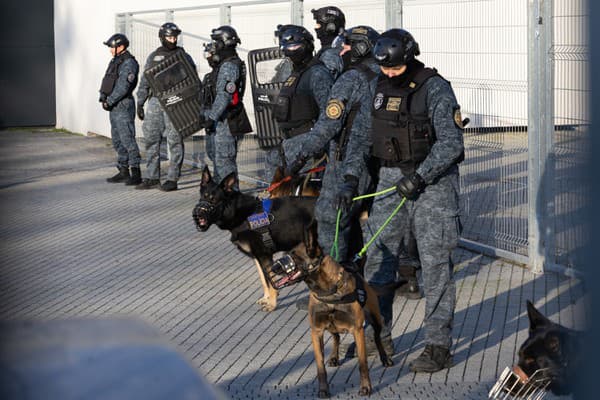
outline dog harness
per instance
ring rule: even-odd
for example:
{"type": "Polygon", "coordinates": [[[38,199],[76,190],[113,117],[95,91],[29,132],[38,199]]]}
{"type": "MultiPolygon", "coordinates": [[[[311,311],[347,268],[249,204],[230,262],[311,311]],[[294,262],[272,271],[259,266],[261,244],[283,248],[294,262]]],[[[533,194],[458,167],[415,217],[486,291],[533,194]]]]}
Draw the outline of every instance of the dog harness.
{"type": "Polygon", "coordinates": [[[260,234],[263,242],[266,247],[271,250],[275,250],[275,245],[269,230],[270,222],[269,213],[271,209],[272,203],[272,199],[266,198],[262,200],[260,208],[258,212],[251,215],[247,218],[248,225],[251,231],[255,231],[260,234]]]}
{"type": "Polygon", "coordinates": [[[361,307],[364,307],[366,303],[367,297],[366,291],[361,277],[356,272],[352,272],[344,269],[344,279],[340,279],[337,284],[336,289],[332,294],[317,293],[321,291],[311,289],[318,295],[314,296],[321,302],[329,304],[346,304],[358,301],[361,307]],[[341,296],[337,293],[347,284],[348,276],[354,276],[356,284],[356,289],[352,292],[341,296]]]}

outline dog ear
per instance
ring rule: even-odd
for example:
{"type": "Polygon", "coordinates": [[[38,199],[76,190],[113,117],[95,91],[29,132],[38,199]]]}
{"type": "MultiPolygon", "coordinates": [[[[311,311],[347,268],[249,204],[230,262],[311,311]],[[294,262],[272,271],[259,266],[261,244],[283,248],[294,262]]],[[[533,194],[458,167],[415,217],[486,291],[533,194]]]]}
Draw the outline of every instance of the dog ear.
{"type": "Polygon", "coordinates": [[[527,304],[527,310],[528,316],[530,323],[529,331],[531,332],[537,328],[552,324],[552,322],[534,307],[534,305],[528,299],[527,304]]]}
{"type": "Polygon", "coordinates": [[[318,243],[318,235],[317,222],[314,218],[307,227],[304,233],[304,242],[308,256],[312,259],[316,258],[321,255],[321,249],[318,243]]]}
{"type": "Polygon", "coordinates": [[[234,191],[234,189],[238,182],[237,176],[235,172],[233,172],[228,175],[222,180],[221,185],[224,191],[229,193],[234,191]]]}
{"type": "Polygon", "coordinates": [[[209,169],[207,165],[206,164],[202,172],[201,181],[201,186],[206,186],[212,179],[209,169]]]}
{"type": "Polygon", "coordinates": [[[280,182],[284,177],[284,171],[282,167],[280,166],[278,166],[275,170],[274,175],[272,181],[274,183],[280,182]]]}

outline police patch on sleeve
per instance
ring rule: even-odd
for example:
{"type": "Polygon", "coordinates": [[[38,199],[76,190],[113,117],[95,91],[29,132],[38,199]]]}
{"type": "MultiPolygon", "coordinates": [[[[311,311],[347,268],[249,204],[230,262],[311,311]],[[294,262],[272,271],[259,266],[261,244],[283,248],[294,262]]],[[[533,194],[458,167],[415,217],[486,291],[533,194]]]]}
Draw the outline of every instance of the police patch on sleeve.
{"type": "Polygon", "coordinates": [[[232,94],[236,91],[236,86],[234,82],[228,82],[225,87],[226,92],[232,94]]]}
{"type": "Polygon", "coordinates": [[[461,129],[464,129],[463,121],[462,116],[460,110],[460,108],[456,108],[454,111],[454,113],[453,118],[456,126],[461,129]]]}
{"type": "Polygon", "coordinates": [[[344,108],[344,104],[341,100],[337,99],[330,99],[326,107],[326,116],[331,119],[338,119],[342,116],[344,108]]]}
{"type": "Polygon", "coordinates": [[[131,73],[132,74],[128,74],[127,79],[128,82],[133,83],[136,77],[135,75],[131,73]]]}

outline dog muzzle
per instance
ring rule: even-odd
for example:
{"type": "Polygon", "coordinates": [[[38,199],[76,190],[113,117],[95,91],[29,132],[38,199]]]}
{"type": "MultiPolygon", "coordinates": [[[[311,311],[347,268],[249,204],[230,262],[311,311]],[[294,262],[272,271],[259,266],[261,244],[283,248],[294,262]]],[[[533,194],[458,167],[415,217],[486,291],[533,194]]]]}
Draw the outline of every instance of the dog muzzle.
{"type": "Polygon", "coordinates": [[[194,208],[193,211],[193,217],[195,225],[197,230],[203,232],[209,229],[210,225],[217,219],[217,206],[209,201],[204,200],[200,200],[194,208]]]}
{"type": "Polygon", "coordinates": [[[302,280],[305,274],[303,269],[299,267],[291,255],[287,254],[282,257],[274,261],[269,270],[265,272],[272,286],[278,290],[284,287],[292,285],[302,280]]]}
{"type": "Polygon", "coordinates": [[[512,368],[506,367],[497,381],[489,392],[489,399],[525,399],[538,400],[543,399],[547,392],[546,390],[551,381],[546,369],[538,369],[529,377],[517,364],[512,368]]]}

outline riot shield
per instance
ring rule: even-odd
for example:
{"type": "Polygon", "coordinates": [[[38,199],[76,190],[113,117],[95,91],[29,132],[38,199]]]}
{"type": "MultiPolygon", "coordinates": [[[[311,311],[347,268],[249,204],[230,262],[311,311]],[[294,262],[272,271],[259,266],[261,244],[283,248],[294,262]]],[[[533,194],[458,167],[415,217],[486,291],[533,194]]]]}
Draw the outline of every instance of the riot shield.
{"type": "Polygon", "coordinates": [[[152,90],[153,95],[157,97],[163,108],[167,113],[174,126],[181,135],[186,137],[200,130],[201,124],[200,112],[202,108],[200,94],[202,85],[197,73],[188,60],[183,50],[178,50],[172,55],[153,67],[143,72],[152,90]]]}
{"type": "Polygon", "coordinates": [[[248,53],[248,60],[250,80],[251,84],[255,115],[256,129],[259,145],[261,149],[269,149],[279,145],[282,139],[281,132],[276,122],[273,117],[273,108],[282,85],[292,72],[292,66],[290,61],[285,58],[281,50],[277,47],[253,50],[248,53]]]}

